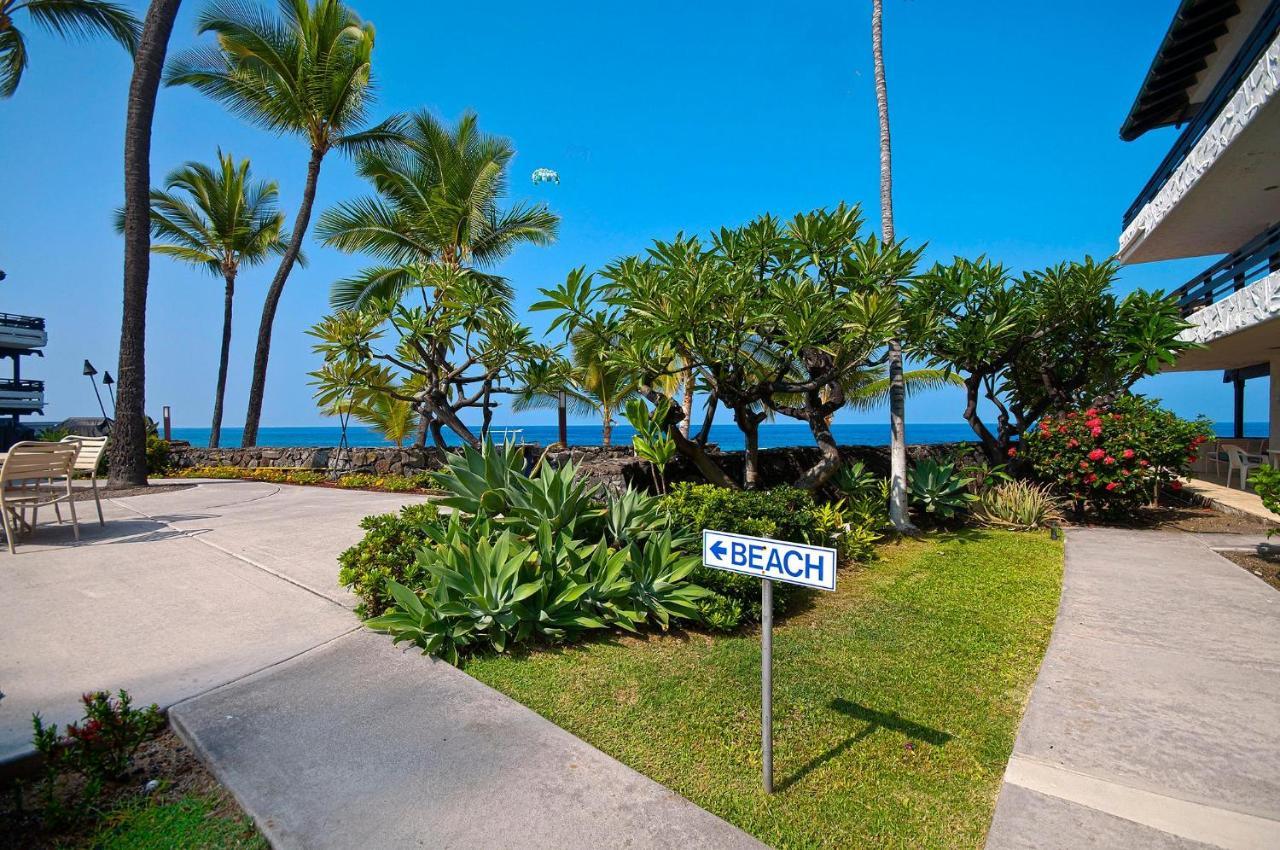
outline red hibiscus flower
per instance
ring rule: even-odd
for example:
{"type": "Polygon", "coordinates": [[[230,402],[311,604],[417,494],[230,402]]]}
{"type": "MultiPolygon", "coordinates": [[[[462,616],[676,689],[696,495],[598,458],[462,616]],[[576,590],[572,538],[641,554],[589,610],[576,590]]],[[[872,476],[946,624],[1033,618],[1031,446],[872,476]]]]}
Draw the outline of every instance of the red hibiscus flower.
{"type": "Polygon", "coordinates": [[[1122,457],[1125,459],[1132,459],[1135,455],[1135,451],[1129,448],[1125,448],[1122,453],[1122,457]]]}
{"type": "Polygon", "coordinates": [[[1100,448],[1096,448],[1091,451],[1088,454],[1089,459],[1095,461],[1100,460],[1105,457],[1105,451],[1100,448]]]}

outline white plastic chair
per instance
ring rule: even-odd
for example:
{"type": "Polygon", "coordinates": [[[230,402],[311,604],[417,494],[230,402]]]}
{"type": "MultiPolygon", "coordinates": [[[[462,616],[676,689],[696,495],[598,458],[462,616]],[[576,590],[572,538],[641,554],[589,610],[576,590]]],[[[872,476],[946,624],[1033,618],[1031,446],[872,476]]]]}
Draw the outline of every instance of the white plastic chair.
{"type": "Polygon", "coordinates": [[[1229,489],[1232,473],[1238,470],[1240,490],[1245,490],[1249,471],[1259,465],[1254,459],[1237,446],[1223,443],[1222,448],[1226,453],[1228,461],[1228,469],[1226,479],[1226,485],[1229,489]]]}
{"type": "Polygon", "coordinates": [[[100,525],[105,525],[103,516],[97,479],[97,472],[101,457],[106,450],[109,437],[88,437],[71,435],[63,438],[62,442],[78,444],[79,450],[74,467],[75,471],[89,473],[90,485],[93,491],[100,525]]]}
{"type": "Polygon", "coordinates": [[[38,508],[47,505],[55,506],[55,512],[63,501],[69,506],[75,539],[80,540],[71,482],[71,475],[79,450],[79,445],[59,442],[20,442],[10,448],[0,469],[0,521],[3,525],[10,554],[16,554],[15,541],[18,532],[33,530],[38,520],[38,508]],[[65,485],[65,492],[59,496],[57,483],[60,479],[65,485]],[[24,516],[29,509],[32,515],[30,523],[24,516]]]}

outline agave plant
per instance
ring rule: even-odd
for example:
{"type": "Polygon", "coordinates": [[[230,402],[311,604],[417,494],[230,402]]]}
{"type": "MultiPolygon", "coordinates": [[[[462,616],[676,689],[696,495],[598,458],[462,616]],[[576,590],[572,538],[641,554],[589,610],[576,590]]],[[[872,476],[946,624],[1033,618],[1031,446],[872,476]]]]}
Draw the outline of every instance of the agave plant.
{"type": "Polygon", "coordinates": [[[668,530],[651,538],[644,547],[634,543],[629,547],[632,584],[631,596],[636,605],[649,613],[665,631],[674,617],[696,620],[699,615],[698,602],[711,594],[709,590],[687,582],[688,577],[700,563],[700,557],[685,555],[673,548],[673,536],[668,530]]]}
{"type": "Polygon", "coordinates": [[[497,516],[509,513],[514,482],[525,477],[523,473],[525,460],[522,448],[508,442],[498,445],[487,439],[478,449],[465,445],[460,453],[450,454],[444,469],[431,475],[434,483],[449,494],[439,500],[439,504],[475,516],[497,516]]]}
{"type": "Polygon", "coordinates": [[[1047,527],[1063,520],[1060,503],[1048,486],[1024,481],[1006,481],[983,491],[974,510],[974,515],[978,522],[986,526],[1019,530],[1033,530],[1047,527]]]}
{"type": "Polygon", "coordinates": [[[542,465],[533,479],[518,473],[511,475],[508,496],[509,507],[503,520],[526,531],[546,521],[555,533],[566,532],[582,538],[594,538],[599,532],[600,521],[605,517],[606,510],[596,499],[599,489],[596,485],[578,479],[576,466],[570,463],[558,468],[542,465]]]}
{"type": "Polygon", "coordinates": [[[967,489],[972,478],[957,472],[954,463],[941,464],[929,457],[916,462],[909,478],[910,501],[925,513],[942,520],[949,520],[967,511],[978,497],[967,489]]]}
{"type": "Polygon", "coordinates": [[[641,541],[669,527],[670,523],[669,516],[662,510],[660,498],[628,488],[608,502],[605,520],[605,528],[609,541],[615,545],[625,545],[631,542],[641,541]]]}

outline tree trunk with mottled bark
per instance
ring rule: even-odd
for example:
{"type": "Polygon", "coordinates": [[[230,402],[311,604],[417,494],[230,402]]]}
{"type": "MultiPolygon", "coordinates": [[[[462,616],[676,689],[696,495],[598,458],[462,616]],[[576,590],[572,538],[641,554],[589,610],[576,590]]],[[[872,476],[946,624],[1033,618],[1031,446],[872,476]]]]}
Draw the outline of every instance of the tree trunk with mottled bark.
{"type": "Polygon", "coordinates": [[[155,104],[170,37],[181,0],[152,0],[144,20],[129,90],[124,145],[124,254],[123,303],[117,379],[116,413],[109,453],[109,486],[138,486],[147,484],[145,394],[145,330],[150,251],[150,146],[155,104]]]}

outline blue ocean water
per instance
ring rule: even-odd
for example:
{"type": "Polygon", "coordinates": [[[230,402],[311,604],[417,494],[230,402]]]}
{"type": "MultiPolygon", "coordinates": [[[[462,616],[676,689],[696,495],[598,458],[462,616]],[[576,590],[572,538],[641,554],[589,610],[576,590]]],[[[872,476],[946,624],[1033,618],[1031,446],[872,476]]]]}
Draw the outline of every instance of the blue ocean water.
{"type": "MultiPolygon", "coordinates": [[[[262,446],[335,446],[339,441],[342,429],[332,426],[312,427],[260,427],[258,444],[262,446]]],[[[967,423],[908,423],[906,433],[908,444],[934,444],[975,439],[967,423]]],[[[760,429],[760,447],[765,448],[814,445],[811,433],[805,424],[763,424],[760,429]]],[[[836,424],[831,427],[836,440],[842,445],[888,445],[890,436],[888,424],[864,424],[836,424]]],[[[546,446],[559,439],[555,425],[494,425],[495,440],[507,433],[515,439],[546,446]]],[[[603,432],[599,425],[572,424],[567,427],[570,445],[600,445],[603,432]]],[[[733,424],[713,425],[711,439],[724,450],[741,450],[743,446],[742,434],[733,424]]],[[[348,431],[348,442],[354,446],[386,446],[391,444],[372,429],[362,426],[352,426],[348,431]]],[[[172,436],[199,446],[207,445],[210,428],[172,428],[172,436]]],[[[612,437],[614,444],[629,444],[634,432],[628,424],[614,425],[612,437]]],[[[221,444],[225,447],[240,446],[242,429],[223,427],[221,444]]],[[[1268,433],[1268,422],[1246,422],[1245,436],[1265,437],[1268,433]]],[[[1215,423],[1216,431],[1224,437],[1232,433],[1231,423],[1215,423]]],[[[457,443],[456,439],[449,433],[450,443],[457,443]]]]}

